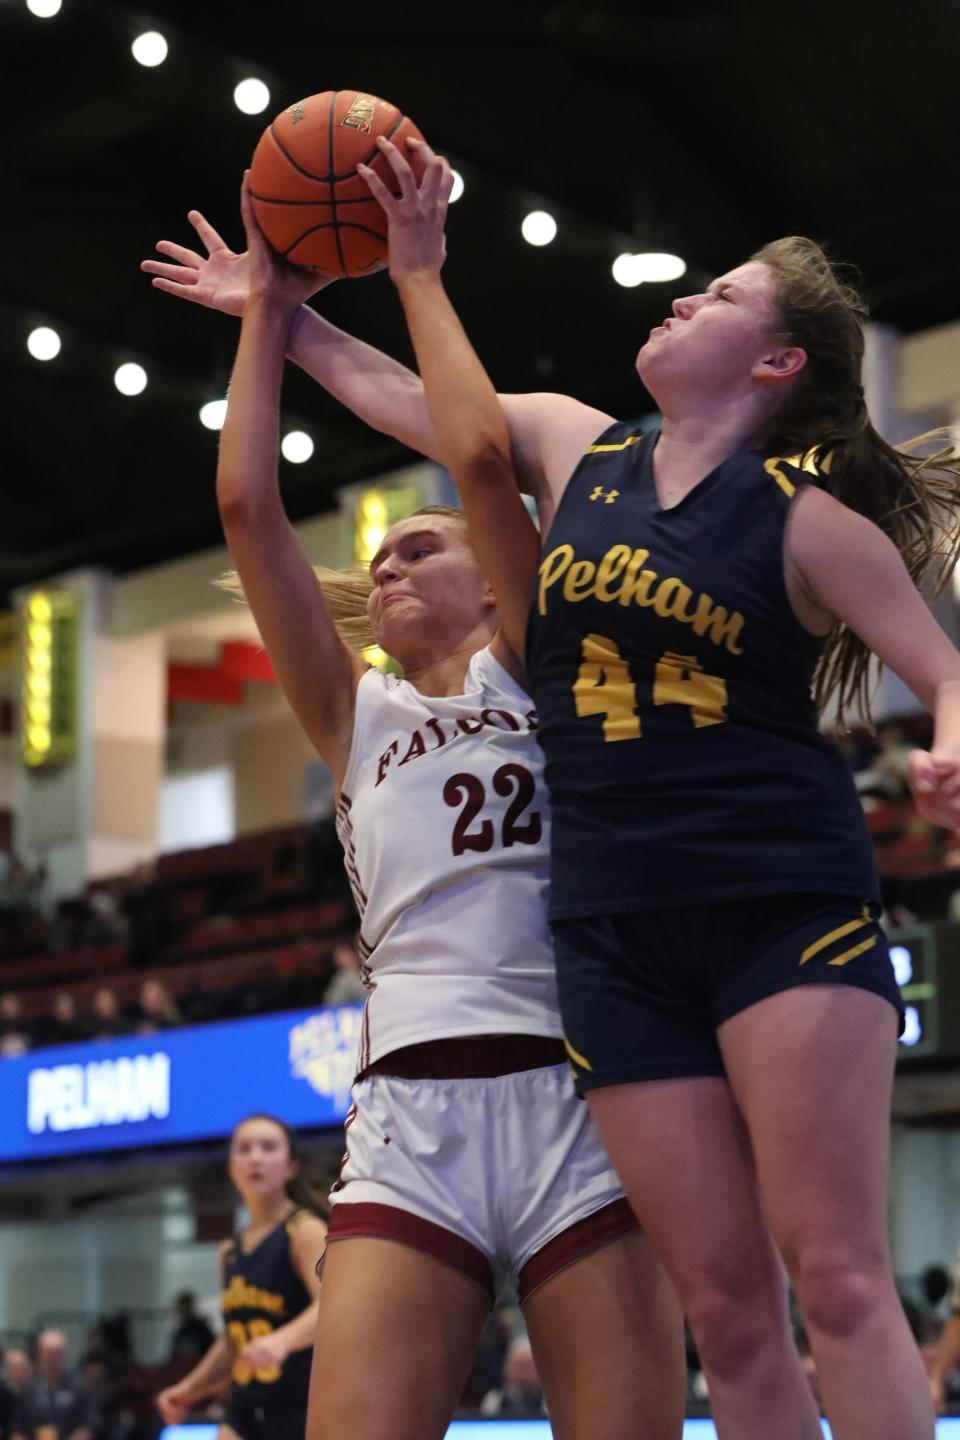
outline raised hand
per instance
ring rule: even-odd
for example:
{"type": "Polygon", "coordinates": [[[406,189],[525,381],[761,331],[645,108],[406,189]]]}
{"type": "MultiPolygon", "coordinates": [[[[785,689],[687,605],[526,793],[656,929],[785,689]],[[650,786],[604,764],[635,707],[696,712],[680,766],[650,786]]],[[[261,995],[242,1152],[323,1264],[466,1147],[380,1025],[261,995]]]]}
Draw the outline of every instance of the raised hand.
{"type": "MultiPolygon", "coordinates": [[[[249,251],[233,252],[208,220],[198,210],[190,210],[188,217],[206,251],[205,255],[169,240],[158,240],[156,250],[174,263],[148,259],[141,262],[140,269],[151,276],[154,287],[167,293],[224,313],[242,317],[250,291],[249,270],[249,251]]],[[[331,282],[334,277],[287,265],[299,281],[298,292],[302,301],[331,282]]],[[[258,237],[260,233],[251,211],[252,222],[258,237]]],[[[279,267],[286,263],[276,257],[279,267]]]]}
{"type": "Polygon", "coordinates": [[[424,167],[419,185],[409,163],[397,147],[381,135],[377,143],[397,178],[401,193],[395,196],[375,171],[364,165],[358,166],[359,172],[388,217],[389,274],[396,284],[419,271],[440,271],[446,255],[444,227],[450,194],[453,186],[453,173],[446,159],[436,156],[425,142],[409,138],[407,144],[424,167]]]}
{"type": "Polygon", "coordinates": [[[248,294],[247,252],[233,253],[215,229],[198,210],[190,210],[188,217],[206,251],[204,255],[172,241],[160,240],[156,246],[157,251],[175,263],[167,263],[151,259],[142,261],[140,267],[143,272],[153,276],[152,284],[157,289],[215,310],[239,316],[243,313],[248,294]]]}

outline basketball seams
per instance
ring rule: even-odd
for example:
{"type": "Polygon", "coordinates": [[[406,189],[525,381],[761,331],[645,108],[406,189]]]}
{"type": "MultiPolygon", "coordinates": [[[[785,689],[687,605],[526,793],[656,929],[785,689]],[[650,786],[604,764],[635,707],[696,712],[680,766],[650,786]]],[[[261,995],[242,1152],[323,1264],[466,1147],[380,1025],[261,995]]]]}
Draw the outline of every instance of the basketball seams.
{"type": "Polygon", "coordinates": [[[275,248],[288,259],[303,254],[302,264],[347,278],[384,267],[387,237],[384,213],[370,193],[355,193],[362,182],[356,165],[368,163],[394,191],[394,177],[376,143],[380,134],[402,145],[402,133],[418,133],[414,123],[394,105],[393,118],[386,125],[382,107],[371,118],[374,144],[364,151],[365,136],[359,127],[349,134],[338,129],[341,97],[350,106],[360,92],[331,91],[312,99],[327,104],[327,115],[315,108],[302,136],[287,130],[282,113],[264,131],[251,167],[255,187],[250,190],[265,231],[273,232],[275,248]],[[327,161],[322,173],[307,167],[322,158],[327,161]],[[353,156],[357,160],[342,173],[337,167],[338,158],[349,163],[353,156]],[[320,216],[301,213],[310,209],[322,211],[320,216]],[[328,155],[321,154],[325,138],[328,155]],[[307,165],[295,156],[302,153],[307,165]]]}
{"type": "MultiPolygon", "coordinates": [[[[349,273],[344,254],[337,217],[336,180],[331,185],[331,197],[332,209],[331,218],[338,259],[342,276],[347,277],[349,273]]],[[[332,91],[328,107],[328,149],[329,163],[332,170],[334,163],[334,121],[337,96],[339,92],[332,91]]],[[[306,236],[301,236],[302,241],[306,236]]]]}
{"type": "Polygon", "coordinates": [[[331,172],[324,175],[319,175],[309,171],[296,160],[280,139],[276,132],[275,123],[269,127],[269,133],[275,144],[291,167],[304,177],[320,183],[332,184],[337,177],[331,172]]]}

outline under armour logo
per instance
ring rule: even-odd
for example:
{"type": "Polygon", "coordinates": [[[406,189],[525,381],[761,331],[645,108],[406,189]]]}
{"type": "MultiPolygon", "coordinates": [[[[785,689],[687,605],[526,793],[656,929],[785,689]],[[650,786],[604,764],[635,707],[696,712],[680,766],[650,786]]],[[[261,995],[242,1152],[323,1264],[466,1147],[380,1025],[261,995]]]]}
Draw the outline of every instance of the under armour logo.
{"type": "Polygon", "coordinates": [[[605,504],[612,504],[620,493],[616,488],[608,492],[598,485],[594,489],[588,498],[592,501],[596,501],[602,497],[605,504]]]}

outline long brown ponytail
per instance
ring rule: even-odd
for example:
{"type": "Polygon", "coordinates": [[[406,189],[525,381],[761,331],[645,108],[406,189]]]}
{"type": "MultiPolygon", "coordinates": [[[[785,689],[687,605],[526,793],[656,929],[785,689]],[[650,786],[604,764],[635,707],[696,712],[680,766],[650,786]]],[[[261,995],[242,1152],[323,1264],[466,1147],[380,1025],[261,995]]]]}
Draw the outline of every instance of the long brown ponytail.
{"type": "MultiPolygon", "coordinates": [[[[893,448],[870,423],[861,381],[867,308],[856,290],[842,279],[820,246],[806,237],[788,236],[765,245],[751,257],[775,273],[778,299],[778,341],[804,348],[808,360],[773,419],[768,442],[780,454],[814,454],[822,486],[844,504],[873,521],[896,545],[915,584],[930,601],[946,586],[960,552],[960,464],[946,431],[933,431],[893,448]]],[[[850,710],[869,722],[873,674],[869,649],[847,626],[839,624],[827,639],[815,679],[815,698],[821,710],[833,696],[841,726],[850,710]]]]}

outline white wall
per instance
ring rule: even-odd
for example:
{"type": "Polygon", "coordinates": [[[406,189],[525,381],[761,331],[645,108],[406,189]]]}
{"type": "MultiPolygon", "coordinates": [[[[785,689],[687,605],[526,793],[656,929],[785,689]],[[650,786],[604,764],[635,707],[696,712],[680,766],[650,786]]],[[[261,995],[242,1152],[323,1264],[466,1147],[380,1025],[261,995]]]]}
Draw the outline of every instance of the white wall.
{"type": "Polygon", "coordinates": [[[182,1289],[194,1290],[207,1317],[216,1317],[219,1300],[216,1244],[193,1242],[193,1220],[175,1186],[146,1197],[110,1202],[81,1217],[0,1224],[0,1331],[32,1330],[37,1320],[59,1312],[56,1323],[67,1331],[74,1355],[89,1326],[104,1314],[122,1310],[153,1310],[160,1312],[154,1321],[137,1320],[132,1330],[138,1358],[150,1364],[166,1358],[175,1295],[182,1289]],[[176,1208],[164,1208],[164,1200],[174,1202],[176,1208]]]}

